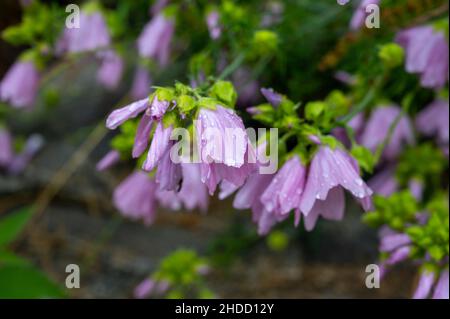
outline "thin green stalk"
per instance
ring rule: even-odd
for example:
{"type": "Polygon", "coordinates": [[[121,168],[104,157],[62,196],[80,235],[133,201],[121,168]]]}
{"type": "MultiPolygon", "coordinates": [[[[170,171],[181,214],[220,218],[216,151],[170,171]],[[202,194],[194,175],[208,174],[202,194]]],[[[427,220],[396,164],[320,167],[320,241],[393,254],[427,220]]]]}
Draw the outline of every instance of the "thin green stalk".
{"type": "Polygon", "coordinates": [[[245,58],[245,54],[241,52],[231,64],[227,66],[219,76],[217,79],[219,80],[223,80],[233,73],[234,71],[240,67],[243,62],[245,58]]]}

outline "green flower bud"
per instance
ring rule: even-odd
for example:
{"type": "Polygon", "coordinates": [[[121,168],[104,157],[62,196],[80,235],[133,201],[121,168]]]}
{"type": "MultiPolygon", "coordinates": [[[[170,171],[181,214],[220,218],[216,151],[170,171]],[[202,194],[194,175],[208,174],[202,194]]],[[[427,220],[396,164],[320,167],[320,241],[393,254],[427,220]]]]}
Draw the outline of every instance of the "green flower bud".
{"type": "Polygon", "coordinates": [[[252,51],[253,55],[258,56],[264,56],[268,55],[273,54],[277,51],[279,39],[277,34],[275,32],[267,30],[260,30],[255,32],[252,41],[252,51]]]}
{"type": "Polygon", "coordinates": [[[379,51],[378,55],[381,60],[386,67],[390,68],[394,68],[403,64],[404,58],[404,49],[400,46],[397,44],[393,43],[389,43],[382,46],[379,51]]]}

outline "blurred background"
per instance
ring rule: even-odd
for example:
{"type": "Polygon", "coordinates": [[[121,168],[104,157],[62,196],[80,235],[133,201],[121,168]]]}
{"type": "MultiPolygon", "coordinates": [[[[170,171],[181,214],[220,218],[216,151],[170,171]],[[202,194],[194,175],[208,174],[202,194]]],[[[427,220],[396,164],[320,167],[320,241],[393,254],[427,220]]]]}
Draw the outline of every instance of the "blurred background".
{"type": "MultiPolygon", "coordinates": [[[[98,161],[109,151],[111,141],[115,134],[104,127],[105,118],[114,109],[131,101],[127,97],[133,77],[133,69],[127,65],[120,82],[114,90],[107,89],[96,81],[97,64],[95,56],[88,54],[54,63],[45,72],[33,110],[7,110],[6,103],[1,108],[16,143],[25,143],[28,137],[36,133],[43,142],[24,170],[17,174],[10,174],[2,169],[0,173],[0,218],[6,218],[0,225],[0,250],[4,260],[13,260],[11,268],[0,270],[0,297],[132,298],[137,296],[136,288],[156,271],[181,272],[186,288],[168,297],[269,298],[410,298],[417,278],[414,266],[400,265],[387,274],[379,289],[366,289],[366,265],[378,262],[377,231],[361,223],[361,209],[350,201],[343,222],[320,220],[314,232],[307,232],[302,227],[294,228],[291,219],[277,225],[268,236],[258,236],[249,211],[234,211],[231,198],[221,201],[215,197],[211,199],[207,214],[200,211],[172,211],[159,206],[156,221],[150,226],[123,218],[111,202],[113,190],[131,171],[132,165],[124,161],[108,171],[99,172],[96,168],[98,161]],[[81,274],[80,289],[67,289],[65,285],[67,264],[78,264],[81,274]],[[203,267],[201,272],[178,267],[186,260],[203,267]]],[[[339,50],[339,44],[345,36],[352,9],[344,10],[333,1],[299,1],[299,19],[304,19],[298,34],[292,36],[286,41],[305,48],[301,54],[296,51],[287,59],[298,59],[297,68],[304,71],[301,75],[289,77],[289,83],[279,83],[280,72],[269,73],[261,82],[275,87],[280,86],[294,98],[306,100],[321,98],[334,88],[344,85],[333,77],[334,70],[322,66],[324,59],[339,50]]],[[[202,40],[194,39],[164,71],[154,75],[153,84],[160,85],[187,78],[181,72],[186,69],[186,58],[202,40]]],[[[21,23],[23,8],[18,0],[2,0],[0,14],[0,30],[21,23]]],[[[0,79],[26,47],[0,40],[0,79]]],[[[144,25],[149,16],[144,13],[134,22],[137,27],[144,25]]],[[[102,5],[114,11],[116,1],[102,1],[102,5]]],[[[60,9],[72,1],[53,1],[60,9]]],[[[250,104],[261,102],[264,98],[258,94],[250,104]]]]}

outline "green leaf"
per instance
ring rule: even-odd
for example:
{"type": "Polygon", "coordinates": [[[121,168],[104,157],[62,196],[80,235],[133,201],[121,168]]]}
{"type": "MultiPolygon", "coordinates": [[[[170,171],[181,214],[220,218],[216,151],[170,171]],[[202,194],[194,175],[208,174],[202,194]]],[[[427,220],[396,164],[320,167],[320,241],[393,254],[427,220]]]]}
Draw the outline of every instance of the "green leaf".
{"type": "Polygon", "coordinates": [[[351,151],[352,156],[357,160],[359,165],[365,172],[372,173],[374,167],[376,163],[376,160],[374,156],[370,150],[362,146],[357,145],[359,146],[354,146],[351,151]]]}
{"type": "Polygon", "coordinates": [[[209,94],[212,97],[216,98],[220,101],[226,104],[227,106],[234,107],[235,104],[237,99],[237,94],[232,83],[228,81],[217,81],[211,88],[209,94]]]}
{"type": "Polygon", "coordinates": [[[156,94],[158,98],[158,100],[163,101],[172,101],[175,97],[175,91],[171,88],[159,88],[156,90],[156,94]]]}
{"type": "Polygon", "coordinates": [[[317,120],[320,115],[322,114],[326,107],[325,103],[321,101],[316,101],[314,102],[310,102],[306,104],[305,109],[305,115],[306,119],[313,121],[317,120]]]}
{"type": "Polygon", "coordinates": [[[64,292],[60,287],[48,279],[46,275],[34,267],[30,266],[7,265],[0,267],[0,298],[59,298],[64,297],[64,292]]]}
{"type": "Polygon", "coordinates": [[[23,229],[32,215],[30,207],[26,207],[21,209],[6,216],[0,219],[0,247],[8,244],[12,242],[23,229]]]}
{"type": "Polygon", "coordinates": [[[26,260],[19,256],[18,256],[11,252],[4,250],[0,250],[0,267],[7,265],[8,266],[13,265],[26,266],[31,264],[26,260]]]}
{"type": "Polygon", "coordinates": [[[188,113],[190,111],[195,108],[196,104],[195,99],[192,97],[188,95],[182,95],[178,97],[177,101],[177,105],[180,110],[184,113],[188,113]]]}
{"type": "Polygon", "coordinates": [[[216,106],[221,104],[214,98],[202,98],[198,100],[198,107],[201,108],[206,108],[212,110],[216,110],[216,106]]]}

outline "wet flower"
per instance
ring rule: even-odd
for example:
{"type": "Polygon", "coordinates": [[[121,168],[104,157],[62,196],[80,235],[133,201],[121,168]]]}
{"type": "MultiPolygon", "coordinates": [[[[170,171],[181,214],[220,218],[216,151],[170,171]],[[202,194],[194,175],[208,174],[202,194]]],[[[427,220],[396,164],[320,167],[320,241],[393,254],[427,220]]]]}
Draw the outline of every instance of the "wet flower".
{"type": "Polygon", "coordinates": [[[261,197],[261,201],[264,205],[267,211],[275,212],[277,214],[283,215],[287,214],[292,210],[299,207],[301,198],[304,188],[306,176],[306,168],[301,162],[298,156],[294,156],[290,159],[289,159],[277,173],[270,184],[262,194],[261,197]]]}
{"type": "Polygon", "coordinates": [[[108,169],[118,163],[120,159],[120,153],[116,150],[111,150],[97,163],[96,168],[99,171],[103,171],[108,169]]]}
{"type": "MultiPolygon", "coordinates": [[[[181,166],[179,163],[175,163],[171,160],[170,155],[170,149],[173,143],[169,143],[169,145],[164,153],[161,158],[159,162],[156,174],[156,181],[158,185],[160,190],[167,190],[165,191],[177,190],[179,189],[179,185],[182,177],[181,172],[181,166]]],[[[157,138],[155,135],[155,139],[157,138]]]]}
{"type": "Polygon", "coordinates": [[[406,51],[406,71],[410,73],[419,73],[421,76],[421,85],[428,88],[442,88],[448,80],[449,69],[449,51],[446,36],[441,32],[435,30],[430,26],[419,26],[400,32],[397,37],[397,41],[406,51]]]}
{"type": "Polygon", "coordinates": [[[154,169],[158,164],[162,158],[165,153],[170,150],[171,143],[170,138],[172,131],[172,126],[165,128],[162,122],[158,122],[153,137],[146,159],[143,165],[143,169],[146,171],[150,171],[154,169]]]}
{"type": "Polygon", "coordinates": [[[134,220],[142,219],[145,224],[149,225],[154,221],[156,209],[155,193],[157,189],[156,183],[145,173],[140,171],[136,171],[131,174],[116,187],[113,196],[113,202],[115,206],[124,216],[134,220]]]}
{"type": "Polygon", "coordinates": [[[343,219],[345,210],[345,198],[343,189],[340,187],[334,187],[329,191],[327,196],[325,200],[316,200],[310,212],[305,216],[304,221],[305,229],[309,231],[313,230],[315,226],[319,216],[321,216],[326,219],[338,221],[343,219]]]}
{"type": "Polygon", "coordinates": [[[222,180],[226,180],[237,186],[241,186],[249,174],[253,171],[254,167],[251,163],[246,162],[246,158],[249,158],[249,152],[254,152],[244,127],[242,120],[237,116],[233,110],[217,105],[215,110],[202,108],[199,113],[198,118],[195,124],[195,131],[197,142],[197,147],[201,163],[201,172],[202,180],[208,187],[210,194],[213,194],[217,186],[222,180]]]}
{"type": "Polygon", "coordinates": [[[216,10],[212,10],[207,14],[206,21],[208,29],[211,39],[215,40],[219,38],[222,32],[220,24],[220,18],[219,14],[216,10]]]}
{"type": "MultiPolygon", "coordinates": [[[[336,187],[343,187],[352,193],[352,195],[361,201],[364,209],[369,209],[371,205],[371,199],[372,191],[364,182],[359,175],[359,169],[354,159],[349,155],[339,148],[333,149],[327,146],[320,146],[310,164],[307,179],[299,206],[302,213],[307,217],[312,210],[317,200],[326,200],[329,195],[329,191],[336,187]]],[[[331,200],[339,207],[341,196],[338,191],[334,191],[333,196],[331,200]]],[[[328,214],[329,218],[333,214],[334,218],[339,218],[341,211],[337,210],[333,213],[328,214]]],[[[327,203],[327,205],[333,205],[333,203],[327,203]]],[[[319,204],[324,205],[324,203],[319,204]]]]}
{"type": "Polygon", "coordinates": [[[110,129],[115,129],[126,121],[132,118],[136,117],[147,109],[149,105],[149,98],[144,98],[146,99],[139,100],[128,105],[124,107],[113,111],[108,117],[106,121],[106,126],[110,129]]]}
{"type": "Polygon", "coordinates": [[[14,107],[21,108],[25,108],[33,106],[37,92],[40,77],[38,72],[34,63],[30,61],[18,61],[10,68],[0,83],[0,99],[9,103],[14,107]]]}
{"type": "Polygon", "coordinates": [[[166,65],[168,61],[170,52],[170,45],[174,31],[174,22],[172,18],[167,17],[162,13],[160,13],[152,19],[144,28],[137,41],[139,55],[144,58],[152,58],[158,61],[158,63],[162,66],[166,65]]]}
{"type": "Polygon", "coordinates": [[[364,24],[367,16],[366,8],[370,5],[374,4],[377,5],[379,4],[380,0],[361,0],[361,1],[358,7],[354,13],[350,23],[350,28],[353,30],[357,30],[361,28],[364,24]]]}
{"type": "Polygon", "coordinates": [[[449,104],[448,100],[436,100],[419,113],[416,118],[416,125],[419,131],[424,134],[428,136],[436,135],[438,139],[439,143],[445,144],[449,144],[449,104]]]}
{"type": "Polygon", "coordinates": [[[91,12],[87,13],[82,11],[80,13],[80,28],[65,28],[61,37],[58,41],[56,49],[57,54],[61,54],[66,52],[73,53],[77,53],[105,48],[109,46],[111,40],[107,25],[102,14],[99,12],[91,12]]]}
{"type": "Polygon", "coordinates": [[[392,159],[401,152],[404,143],[410,144],[414,144],[414,136],[411,123],[409,119],[406,115],[400,115],[401,109],[396,106],[384,106],[382,107],[378,107],[372,114],[361,137],[361,144],[363,145],[373,152],[377,150],[378,146],[383,144],[388,136],[391,126],[395,124],[389,143],[384,147],[383,156],[387,159],[392,159]],[[398,116],[400,116],[400,120],[396,123],[395,123],[398,116]]]}
{"type": "Polygon", "coordinates": [[[150,135],[152,129],[153,123],[152,118],[146,114],[144,114],[141,118],[137,130],[133,147],[132,152],[132,156],[133,158],[137,158],[147,149],[150,135]]]}
{"type": "Polygon", "coordinates": [[[101,58],[101,65],[98,71],[97,75],[97,79],[102,85],[108,89],[115,89],[119,85],[122,75],[124,66],[122,58],[118,54],[111,50],[103,52],[98,56],[101,58]]]}
{"type": "Polygon", "coordinates": [[[138,67],[135,72],[132,85],[131,92],[130,91],[131,96],[135,99],[141,99],[147,97],[149,93],[150,88],[152,81],[149,72],[145,69],[141,67],[138,67]]]}
{"type": "Polygon", "coordinates": [[[149,109],[147,109],[146,114],[149,116],[154,120],[158,121],[162,118],[170,104],[170,102],[168,101],[162,101],[158,100],[158,98],[156,94],[155,94],[149,109]]]}

